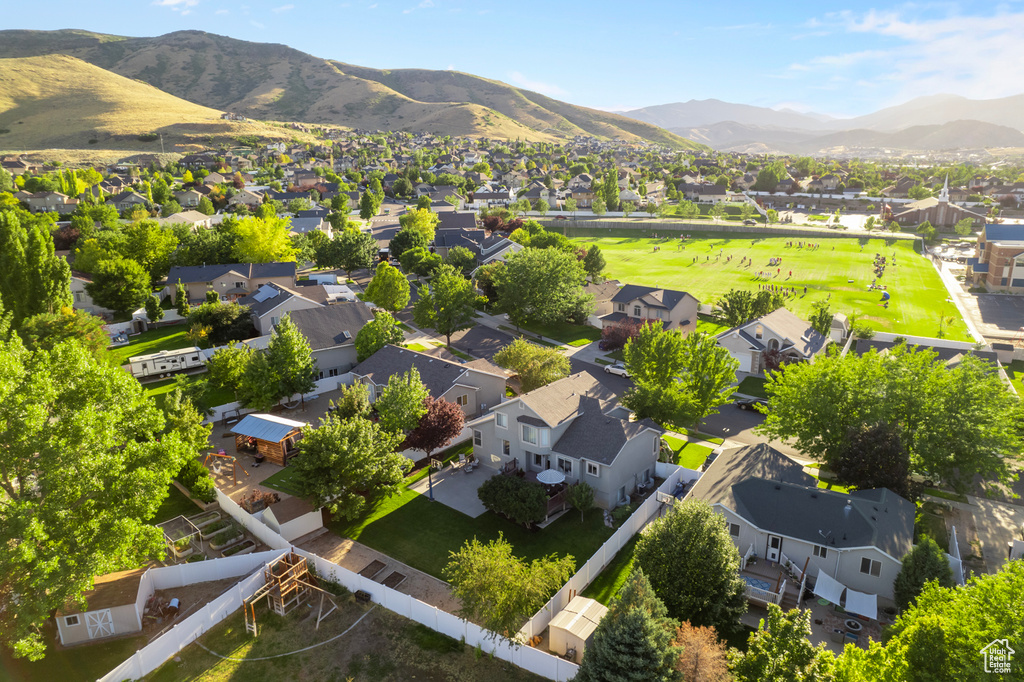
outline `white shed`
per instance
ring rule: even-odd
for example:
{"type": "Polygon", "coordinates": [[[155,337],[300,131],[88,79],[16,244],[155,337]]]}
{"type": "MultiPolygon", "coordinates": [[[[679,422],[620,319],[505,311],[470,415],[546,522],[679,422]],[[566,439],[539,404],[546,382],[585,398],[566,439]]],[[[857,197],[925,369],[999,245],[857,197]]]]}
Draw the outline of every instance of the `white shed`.
{"type": "Polygon", "coordinates": [[[590,642],[597,625],[609,610],[597,601],[577,595],[549,624],[549,649],[554,653],[578,664],[581,662],[586,645],[590,642]],[[574,651],[575,656],[566,655],[574,651]]]}
{"type": "Polygon", "coordinates": [[[55,615],[61,645],[68,646],[77,643],[140,631],[142,627],[142,608],[146,599],[138,599],[141,582],[146,569],[141,568],[95,577],[93,589],[84,594],[87,605],[85,611],[75,607],[60,611],[55,615]]]}

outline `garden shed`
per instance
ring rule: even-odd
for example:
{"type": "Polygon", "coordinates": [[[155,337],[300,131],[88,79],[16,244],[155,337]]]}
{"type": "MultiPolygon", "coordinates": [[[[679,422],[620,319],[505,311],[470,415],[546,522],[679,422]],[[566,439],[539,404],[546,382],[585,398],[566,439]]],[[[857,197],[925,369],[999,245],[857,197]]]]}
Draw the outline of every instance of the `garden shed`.
{"type": "Polygon", "coordinates": [[[600,620],[604,617],[608,609],[597,601],[576,595],[567,606],[553,618],[549,625],[550,650],[560,656],[577,664],[581,662],[586,645],[589,644],[600,620]]]}
{"type": "Polygon", "coordinates": [[[55,619],[61,644],[65,646],[112,636],[142,631],[142,615],[141,606],[146,601],[138,598],[145,567],[95,577],[93,589],[85,593],[86,607],[83,611],[76,606],[58,612],[55,619]]]}
{"type": "Polygon", "coordinates": [[[267,414],[248,414],[231,430],[235,437],[236,452],[251,452],[257,461],[265,460],[273,464],[285,467],[289,458],[296,453],[296,444],[301,435],[301,429],[309,424],[267,414]]]}

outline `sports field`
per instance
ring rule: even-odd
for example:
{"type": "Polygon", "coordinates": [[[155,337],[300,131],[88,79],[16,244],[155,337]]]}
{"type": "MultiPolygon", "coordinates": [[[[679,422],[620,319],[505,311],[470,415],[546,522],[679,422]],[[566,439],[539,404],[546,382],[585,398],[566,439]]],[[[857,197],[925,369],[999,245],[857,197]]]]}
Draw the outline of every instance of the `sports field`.
{"type": "Polygon", "coordinates": [[[830,238],[817,241],[818,247],[808,246],[808,239],[735,234],[694,233],[684,242],[675,234],[666,238],[636,237],[622,229],[600,237],[577,237],[572,240],[582,245],[599,244],[606,260],[605,276],[629,283],[689,291],[703,303],[712,303],[731,288],[756,291],[764,285],[797,289],[797,294],[787,299],[786,308],[806,319],[816,301],[829,300],[831,311],[851,316],[878,331],[930,337],[940,336],[940,316],[948,317],[943,332],[946,338],[965,341],[972,340],[958,311],[930,262],[915,252],[913,241],[876,238],[830,238]],[[879,282],[891,296],[888,308],[883,307],[881,291],[867,289],[875,278],[873,263],[876,253],[887,257],[887,265],[879,282]],[[769,265],[771,258],[782,258],[779,265],[769,265]]]}

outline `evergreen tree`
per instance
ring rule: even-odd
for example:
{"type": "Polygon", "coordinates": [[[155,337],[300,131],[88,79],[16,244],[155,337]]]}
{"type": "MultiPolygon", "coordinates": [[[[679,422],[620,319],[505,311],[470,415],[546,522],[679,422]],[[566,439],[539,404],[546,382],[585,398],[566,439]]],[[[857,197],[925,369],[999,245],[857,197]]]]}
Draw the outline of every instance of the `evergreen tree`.
{"type": "Polygon", "coordinates": [[[56,256],[53,239],[50,234],[45,218],[32,216],[20,210],[0,210],[0,295],[12,317],[13,324],[17,326],[25,319],[38,314],[57,311],[62,307],[72,307],[72,298],[70,288],[70,269],[65,260],[56,256]]]}
{"type": "Polygon", "coordinates": [[[901,568],[894,582],[894,600],[899,610],[907,610],[920,594],[928,581],[937,581],[941,587],[953,587],[955,584],[952,571],[947,558],[937,543],[931,537],[925,536],[903,557],[901,568]]]}

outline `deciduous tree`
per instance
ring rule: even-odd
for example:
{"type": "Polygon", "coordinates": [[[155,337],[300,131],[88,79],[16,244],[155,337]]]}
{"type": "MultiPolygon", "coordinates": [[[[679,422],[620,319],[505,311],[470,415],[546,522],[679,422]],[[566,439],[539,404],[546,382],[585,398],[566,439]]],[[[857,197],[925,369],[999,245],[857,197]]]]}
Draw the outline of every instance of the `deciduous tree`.
{"type": "Polygon", "coordinates": [[[718,637],[716,630],[712,627],[696,627],[684,620],[677,628],[673,644],[682,650],[675,667],[687,682],[731,682],[728,661],[728,648],[718,637]]]}
{"type": "Polygon", "coordinates": [[[151,294],[150,277],[143,267],[134,261],[119,257],[101,261],[96,267],[92,275],[92,282],[86,284],[86,291],[97,305],[110,309],[120,314],[126,314],[142,306],[151,294]]]}
{"type": "Polygon", "coordinates": [[[441,265],[436,271],[429,284],[420,286],[417,301],[412,308],[416,325],[434,330],[445,337],[446,345],[450,346],[452,333],[474,326],[476,296],[472,284],[450,265],[441,265]]]}
{"type": "Polygon", "coordinates": [[[312,358],[309,343],[286,314],[275,328],[268,345],[267,354],[269,366],[276,380],[275,393],[279,399],[286,398],[299,393],[304,408],[304,394],[315,390],[316,361],[312,358]]]}
{"type": "Polygon", "coordinates": [[[880,422],[875,424],[860,424],[851,428],[845,444],[841,445],[833,464],[833,472],[840,483],[858,489],[887,488],[908,499],[912,499],[910,487],[910,457],[903,443],[902,430],[897,423],[880,422]]]}
{"type": "Polygon", "coordinates": [[[429,395],[425,402],[426,411],[415,428],[407,434],[403,447],[424,452],[425,457],[429,458],[433,452],[447,446],[461,433],[465,418],[465,414],[460,406],[442,398],[438,400],[429,395]]]}
{"type": "Polygon", "coordinates": [[[404,274],[387,263],[379,263],[374,275],[365,292],[365,299],[390,312],[395,313],[405,308],[410,298],[410,286],[408,280],[404,274]]]}
{"type": "Polygon", "coordinates": [[[439,216],[428,209],[413,209],[400,216],[399,223],[402,229],[408,229],[413,230],[421,234],[428,243],[434,239],[435,229],[439,221],[439,216]]]}
{"type": "Polygon", "coordinates": [[[581,481],[568,487],[568,498],[573,507],[581,512],[581,523],[583,522],[585,513],[593,507],[594,499],[594,489],[585,482],[581,481]]]}
{"type": "Polygon", "coordinates": [[[513,371],[519,376],[522,392],[528,392],[569,375],[570,367],[569,359],[556,349],[537,345],[526,341],[523,337],[519,337],[499,351],[494,357],[494,362],[500,366],[513,371]]]}
{"type": "Polygon", "coordinates": [[[366,323],[357,334],[355,342],[358,362],[361,362],[374,354],[381,348],[388,344],[399,345],[404,341],[404,336],[402,331],[394,317],[386,311],[381,310],[376,312],[374,319],[366,323]]]}
{"type": "Polygon", "coordinates": [[[233,230],[236,238],[233,248],[233,255],[242,263],[294,262],[296,255],[290,237],[290,219],[276,216],[268,216],[263,218],[249,217],[242,219],[233,230]]]}
{"type": "Polygon", "coordinates": [[[579,315],[582,310],[584,319],[593,308],[593,296],[585,293],[582,287],[586,276],[582,266],[573,254],[558,250],[526,248],[521,252],[509,255],[505,260],[506,268],[496,271],[497,306],[517,325],[532,322],[543,324],[564,322],[579,315]]]}
{"type": "Polygon", "coordinates": [[[103,329],[104,320],[88,313],[68,307],[63,307],[58,312],[37,314],[24,320],[18,332],[28,350],[51,350],[61,342],[72,340],[79,342],[97,359],[105,359],[106,349],[110,344],[110,335],[103,329]]]}
{"type": "Polygon", "coordinates": [[[405,252],[412,249],[420,247],[426,248],[429,242],[422,232],[411,228],[407,229],[403,228],[389,241],[389,255],[393,258],[400,259],[405,252]]]}
{"type": "Polygon", "coordinates": [[[834,679],[834,656],[823,643],[813,646],[809,640],[811,633],[811,610],[794,609],[784,613],[780,607],[774,604],[768,604],[768,618],[760,621],[759,629],[750,635],[748,648],[746,652],[733,649],[730,654],[732,669],[736,682],[761,682],[765,680],[778,680],[782,682],[828,682],[834,679]]]}
{"type": "Polygon", "coordinates": [[[818,301],[813,306],[813,311],[809,319],[810,326],[821,335],[828,337],[834,317],[827,301],[818,301]]]}
{"type": "Polygon", "coordinates": [[[16,209],[0,210],[0,297],[11,314],[16,327],[26,318],[42,313],[52,312],[72,305],[70,269],[64,259],[56,256],[47,221],[16,209]]]}
{"type": "Polygon", "coordinates": [[[921,593],[927,581],[936,581],[941,587],[950,588],[955,586],[952,569],[946,556],[935,540],[928,536],[923,536],[902,559],[901,568],[894,582],[894,600],[901,611],[908,609],[921,593]]]}
{"type": "Polygon", "coordinates": [[[450,249],[444,258],[444,263],[451,265],[464,276],[468,276],[473,269],[477,260],[475,255],[468,248],[460,246],[455,246],[450,249]]]}
{"type": "Polygon", "coordinates": [[[324,268],[343,268],[349,277],[354,270],[371,268],[376,259],[378,249],[376,241],[371,234],[352,229],[347,229],[334,234],[331,240],[323,244],[316,250],[315,259],[318,266],[324,268]]]}
{"type": "Polygon", "coordinates": [[[426,402],[430,394],[422,382],[417,368],[414,366],[401,375],[392,375],[374,405],[380,417],[380,424],[385,430],[404,435],[418,426],[420,420],[427,411],[426,402]]]}

